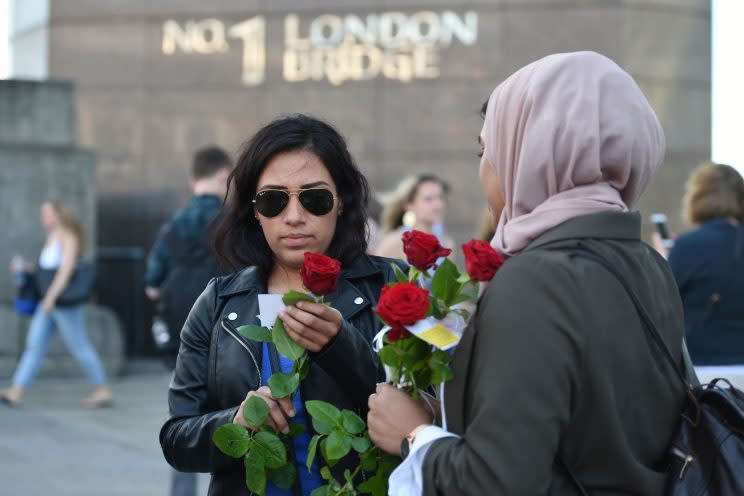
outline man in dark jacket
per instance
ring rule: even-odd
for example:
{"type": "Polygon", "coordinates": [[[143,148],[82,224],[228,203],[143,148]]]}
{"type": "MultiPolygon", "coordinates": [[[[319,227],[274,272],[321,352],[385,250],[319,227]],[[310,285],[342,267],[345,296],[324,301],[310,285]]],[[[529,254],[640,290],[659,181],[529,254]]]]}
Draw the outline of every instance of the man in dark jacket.
{"type": "MultiPolygon", "coordinates": [[[[190,309],[211,278],[220,275],[224,272],[210,246],[213,220],[220,212],[221,205],[227,189],[227,180],[232,167],[232,160],[221,148],[207,147],[195,152],[191,172],[191,187],[193,194],[191,201],[174,215],[160,230],[155,243],[149,255],[145,277],[146,293],[151,300],[158,302],[159,311],[168,330],[169,339],[162,345],[167,363],[174,366],[178,350],[179,335],[190,309]]],[[[188,496],[196,494],[196,475],[174,472],[171,489],[171,496],[188,496]]]]}

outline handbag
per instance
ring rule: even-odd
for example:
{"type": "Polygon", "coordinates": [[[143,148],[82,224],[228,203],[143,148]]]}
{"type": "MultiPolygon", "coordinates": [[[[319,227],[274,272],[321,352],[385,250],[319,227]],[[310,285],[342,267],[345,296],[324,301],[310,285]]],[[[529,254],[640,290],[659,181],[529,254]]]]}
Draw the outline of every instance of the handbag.
{"type": "MultiPolygon", "coordinates": [[[[56,300],[56,305],[61,306],[67,306],[76,305],[84,302],[90,298],[97,276],[97,265],[93,262],[78,262],[75,269],[66,286],[56,300]]],[[[56,275],[58,269],[38,269],[37,274],[39,284],[39,288],[42,295],[46,294],[56,275]]]]}
{"type": "MultiPolygon", "coordinates": [[[[593,260],[606,268],[622,285],[634,304],[646,331],[660,350],[680,380],[687,397],[666,457],[666,484],[664,494],[668,496],[744,496],[744,393],[724,379],[719,378],[701,386],[696,376],[684,342],[682,348],[682,369],[678,365],[649,316],[623,276],[604,258],[588,249],[574,250],[571,255],[593,260]],[[725,388],[719,384],[727,384],[725,388]]],[[[557,460],[582,495],[587,496],[587,491],[561,458],[557,460]]]]}

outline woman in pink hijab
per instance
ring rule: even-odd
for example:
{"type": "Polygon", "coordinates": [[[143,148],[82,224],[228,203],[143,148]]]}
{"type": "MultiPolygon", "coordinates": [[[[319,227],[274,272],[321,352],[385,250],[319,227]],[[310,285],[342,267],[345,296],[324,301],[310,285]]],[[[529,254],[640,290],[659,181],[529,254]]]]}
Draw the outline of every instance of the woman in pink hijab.
{"type": "Polygon", "coordinates": [[[664,134],[652,109],[634,80],[609,58],[590,52],[551,55],[522,68],[497,87],[489,99],[480,138],[483,149],[479,176],[491,211],[498,222],[493,246],[509,258],[485,288],[476,312],[453,357],[454,379],[445,385],[442,409],[443,425],[435,425],[426,409],[391,386],[383,385],[370,397],[368,421],[372,440],[384,450],[406,457],[390,478],[390,495],[572,495],[661,494],[664,483],[663,465],[685,394],[674,369],[663,360],[661,350],[649,339],[632,300],[615,275],[599,262],[576,255],[589,252],[620,273],[649,315],[665,346],[675,358],[681,356],[683,322],[681,305],[672,274],[663,258],[640,240],[641,217],[630,211],[664,158],[664,134]]]}

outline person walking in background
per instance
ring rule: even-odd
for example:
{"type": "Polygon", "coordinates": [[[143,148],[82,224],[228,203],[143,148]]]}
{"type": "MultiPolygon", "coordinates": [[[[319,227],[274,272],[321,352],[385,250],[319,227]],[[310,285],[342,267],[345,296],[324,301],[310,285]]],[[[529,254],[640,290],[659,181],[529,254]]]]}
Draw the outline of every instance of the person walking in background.
{"type": "Polygon", "coordinates": [[[662,495],[666,476],[659,463],[667,453],[686,396],[675,370],[664,359],[664,352],[649,338],[630,295],[607,266],[619,272],[647,312],[671,354],[682,362],[683,310],[674,279],[666,261],[641,240],[641,215],[629,212],[663,161],[665,140],[659,121],[636,82],[610,59],[592,52],[550,55],[517,71],[492,91],[480,137],[484,153],[479,167],[483,191],[498,223],[493,246],[509,258],[488,283],[452,360],[453,379],[444,385],[445,427],[434,426],[429,413],[409,396],[389,385],[381,385],[369,400],[368,433],[377,446],[393,454],[409,453],[390,478],[391,495],[577,495],[662,495]],[[596,258],[591,261],[577,254],[589,252],[596,258]]]}
{"type": "Polygon", "coordinates": [[[403,244],[401,239],[402,233],[408,230],[417,230],[436,235],[444,247],[452,249],[455,242],[444,233],[443,220],[446,208],[446,195],[449,188],[445,182],[433,174],[419,174],[405,177],[394,191],[380,195],[383,202],[382,223],[383,237],[378,246],[376,254],[385,257],[404,259],[403,244]]]}
{"type": "Polygon", "coordinates": [[[100,358],[88,339],[85,323],[82,302],[69,305],[58,304],[57,300],[65,290],[75,272],[86,244],[86,237],[81,223],[63,202],[44,202],[41,208],[41,222],[48,235],[39,258],[38,268],[55,271],[53,279],[40,304],[36,309],[31,320],[25,348],[13,377],[11,388],[0,391],[0,398],[6,405],[17,406],[21,404],[25,389],[29,387],[37,374],[55,330],[59,331],[68,349],[83,368],[95,390],[83,401],[84,407],[95,408],[111,404],[112,396],[100,358]]]}
{"type": "Polygon", "coordinates": [[[212,277],[224,274],[225,270],[220,266],[211,246],[213,221],[219,213],[227,191],[227,180],[232,169],[232,160],[226,152],[218,147],[210,146],[198,150],[193,157],[190,174],[190,185],[193,195],[189,203],[173,215],[170,220],[161,227],[148,257],[145,275],[145,292],[150,299],[158,303],[159,312],[168,330],[169,338],[161,346],[167,363],[173,368],[178,350],[178,336],[190,310],[199,295],[212,277]]]}
{"type": "Polygon", "coordinates": [[[671,250],[664,248],[658,235],[654,236],[654,244],[662,254],[667,255],[681,295],[685,314],[686,337],[692,361],[696,365],[744,365],[744,258],[744,179],[732,166],[709,162],[697,167],[689,176],[683,201],[683,217],[694,229],[677,237],[671,250]]]}
{"type": "MultiPolygon", "coordinates": [[[[145,275],[146,295],[157,303],[160,316],[168,332],[159,344],[167,365],[174,369],[178,352],[180,332],[194,303],[206,286],[210,279],[225,273],[211,247],[214,221],[219,214],[227,191],[227,181],[232,168],[232,161],[228,154],[218,147],[211,146],[197,150],[192,160],[190,184],[193,196],[190,202],[173,216],[160,230],[149,256],[145,275]]],[[[196,496],[197,474],[172,470],[170,496],[196,496]]]]}

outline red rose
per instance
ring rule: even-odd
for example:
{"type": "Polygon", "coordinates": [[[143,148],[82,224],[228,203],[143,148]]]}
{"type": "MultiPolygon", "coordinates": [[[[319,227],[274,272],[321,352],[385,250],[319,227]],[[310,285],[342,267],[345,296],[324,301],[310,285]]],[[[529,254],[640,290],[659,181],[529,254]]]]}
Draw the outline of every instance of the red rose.
{"type": "Polygon", "coordinates": [[[396,333],[393,337],[402,338],[407,331],[403,326],[411,325],[424,318],[429,306],[429,292],[413,283],[401,283],[394,286],[385,286],[382,290],[375,313],[393,329],[396,333]]]}
{"type": "Polygon", "coordinates": [[[304,262],[300,272],[304,286],[316,296],[321,296],[333,291],[336,287],[341,270],[341,263],[333,258],[321,254],[313,253],[304,253],[304,262]]]}
{"type": "Polygon", "coordinates": [[[466,270],[471,279],[478,281],[489,281],[504,262],[503,256],[499,253],[486,241],[473,239],[462,246],[463,252],[465,256],[465,262],[466,270]]]}
{"type": "Polygon", "coordinates": [[[442,247],[437,237],[417,230],[403,232],[402,238],[403,244],[403,250],[407,258],[408,263],[413,266],[422,271],[426,271],[435,265],[436,261],[441,257],[447,257],[453,250],[442,247]]]}
{"type": "Polygon", "coordinates": [[[410,337],[411,333],[404,328],[393,328],[386,334],[387,340],[391,343],[397,342],[398,340],[403,339],[410,337]]]}

